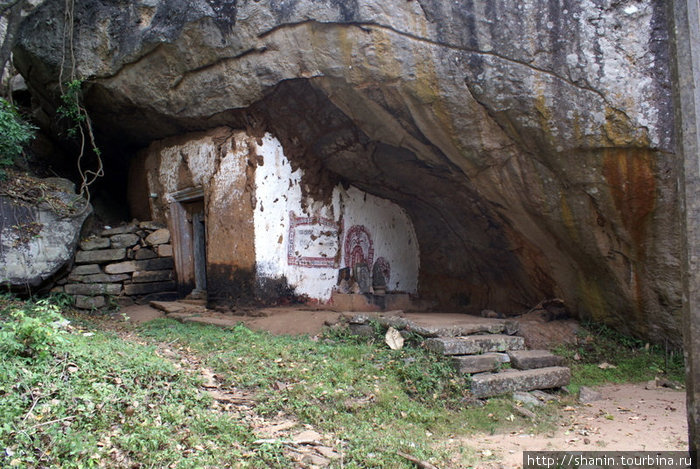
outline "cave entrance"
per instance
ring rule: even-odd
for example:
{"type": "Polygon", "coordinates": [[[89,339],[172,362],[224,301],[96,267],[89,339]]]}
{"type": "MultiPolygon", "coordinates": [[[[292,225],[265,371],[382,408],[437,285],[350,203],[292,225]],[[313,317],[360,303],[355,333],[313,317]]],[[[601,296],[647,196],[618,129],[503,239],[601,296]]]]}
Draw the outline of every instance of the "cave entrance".
{"type": "Polygon", "coordinates": [[[178,293],[182,296],[187,296],[194,299],[205,299],[207,286],[206,265],[206,221],[204,211],[204,192],[202,187],[193,187],[170,194],[173,201],[169,204],[172,223],[173,253],[178,282],[178,293]]]}

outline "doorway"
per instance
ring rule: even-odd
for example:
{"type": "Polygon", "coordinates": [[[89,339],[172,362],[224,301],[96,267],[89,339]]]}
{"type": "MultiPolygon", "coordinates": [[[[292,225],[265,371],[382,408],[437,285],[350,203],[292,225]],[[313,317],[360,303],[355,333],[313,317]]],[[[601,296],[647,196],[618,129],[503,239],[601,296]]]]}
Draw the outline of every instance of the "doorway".
{"type": "Polygon", "coordinates": [[[207,300],[207,244],[205,207],[203,190],[200,186],[186,189],[170,194],[172,202],[170,206],[172,229],[174,259],[178,282],[178,291],[181,296],[198,300],[207,300]]]}

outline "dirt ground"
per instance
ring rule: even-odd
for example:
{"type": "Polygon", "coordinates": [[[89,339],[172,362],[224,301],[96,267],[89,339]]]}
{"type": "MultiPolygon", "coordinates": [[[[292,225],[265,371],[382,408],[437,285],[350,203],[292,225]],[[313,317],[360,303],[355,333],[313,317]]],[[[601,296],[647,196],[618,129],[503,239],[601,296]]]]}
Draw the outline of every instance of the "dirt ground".
{"type": "Polygon", "coordinates": [[[594,388],[602,394],[602,399],[591,403],[567,407],[555,431],[543,434],[531,434],[520,432],[508,434],[480,435],[450,440],[449,445],[457,450],[462,445],[476,450],[479,461],[475,467],[481,469],[522,468],[522,451],[557,450],[604,451],[627,450],[643,451],[676,450],[682,451],[688,449],[687,420],[684,391],[673,390],[666,388],[645,389],[645,383],[639,384],[607,385],[594,388]]]}
{"type": "MultiPolygon", "coordinates": [[[[461,448],[468,448],[477,453],[477,461],[473,467],[479,469],[522,468],[522,452],[541,450],[686,450],[688,443],[685,392],[660,387],[647,390],[643,383],[600,386],[595,389],[601,393],[601,399],[587,404],[578,404],[566,408],[554,431],[540,434],[529,434],[522,431],[506,434],[481,434],[448,440],[446,444],[458,454],[461,448]]],[[[288,307],[256,310],[248,315],[211,314],[230,324],[241,322],[252,329],[269,331],[274,334],[304,334],[315,335],[321,332],[325,324],[337,322],[342,313],[302,307],[288,307]]],[[[574,340],[578,325],[574,320],[544,322],[539,315],[531,314],[517,318],[521,325],[521,333],[530,347],[546,348],[555,344],[574,340]]],[[[137,323],[165,316],[163,312],[146,305],[124,307],[121,312],[137,323]]],[[[455,320],[454,315],[434,313],[409,313],[405,315],[418,323],[427,321],[439,325],[455,320]]],[[[483,318],[466,317],[470,321],[479,321],[483,318]]]]}

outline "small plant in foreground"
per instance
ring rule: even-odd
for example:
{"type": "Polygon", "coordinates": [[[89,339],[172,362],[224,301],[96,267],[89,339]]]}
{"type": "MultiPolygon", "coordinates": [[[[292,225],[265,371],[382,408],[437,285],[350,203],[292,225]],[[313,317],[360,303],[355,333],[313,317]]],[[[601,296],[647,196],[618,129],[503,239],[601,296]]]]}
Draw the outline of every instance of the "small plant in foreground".
{"type": "Polygon", "coordinates": [[[60,346],[63,340],[60,330],[64,320],[59,313],[59,307],[45,299],[30,303],[11,303],[2,310],[2,318],[0,318],[0,352],[10,356],[17,356],[25,358],[45,358],[53,348],[60,346]]]}

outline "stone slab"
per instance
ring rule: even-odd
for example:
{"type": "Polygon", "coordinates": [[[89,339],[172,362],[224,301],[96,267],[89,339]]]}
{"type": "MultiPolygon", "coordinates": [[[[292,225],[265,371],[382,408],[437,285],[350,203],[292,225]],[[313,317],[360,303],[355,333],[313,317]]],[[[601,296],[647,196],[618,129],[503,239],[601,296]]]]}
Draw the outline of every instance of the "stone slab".
{"type": "Polygon", "coordinates": [[[100,238],[89,238],[81,241],[79,245],[81,250],[90,250],[103,249],[110,248],[111,244],[109,238],[104,238],[98,237],[100,238]]]}
{"type": "Polygon", "coordinates": [[[75,295],[75,307],[82,309],[94,309],[104,307],[106,303],[105,296],[95,296],[75,295]]]}
{"type": "Polygon", "coordinates": [[[503,362],[501,354],[493,353],[487,353],[485,354],[475,355],[457,356],[453,358],[455,367],[458,372],[470,374],[488,371],[493,371],[497,369],[499,365],[503,362]]]}
{"type": "Polygon", "coordinates": [[[173,280],[174,275],[172,270],[159,270],[157,271],[138,271],[133,273],[132,279],[134,283],[144,283],[151,282],[168,281],[173,280]]]}
{"type": "Polygon", "coordinates": [[[102,284],[79,284],[68,284],[64,286],[66,293],[76,295],[94,296],[99,295],[116,295],[120,294],[122,286],[121,284],[108,284],[110,283],[102,284]]]}
{"type": "Polygon", "coordinates": [[[480,398],[496,396],[518,391],[529,391],[537,389],[545,389],[562,387],[569,384],[570,380],[570,370],[566,367],[549,367],[527,370],[511,370],[506,372],[494,373],[484,373],[476,374],[471,377],[471,391],[474,396],[480,398]]]}
{"type": "Polygon", "coordinates": [[[119,248],[115,249],[106,249],[87,251],[77,251],[75,258],[75,262],[78,264],[91,264],[122,260],[126,258],[126,250],[123,248],[119,248]]]}
{"type": "Polygon", "coordinates": [[[137,244],[140,239],[138,235],[131,233],[124,233],[111,236],[110,239],[112,247],[118,248],[118,247],[122,248],[131,247],[137,244]]]}
{"type": "Polygon", "coordinates": [[[176,302],[156,301],[152,301],[148,304],[154,308],[164,312],[164,313],[169,314],[182,312],[186,310],[186,307],[176,302]]]}
{"type": "Polygon", "coordinates": [[[143,229],[152,230],[156,230],[164,228],[166,228],[166,225],[164,223],[155,221],[143,221],[139,223],[139,227],[143,229]]]}
{"type": "Polygon", "coordinates": [[[84,275],[97,274],[101,273],[99,265],[95,264],[90,264],[86,265],[82,265],[74,267],[71,271],[71,275],[78,275],[76,276],[84,275]]]}
{"type": "Polygon", "coordinates": [[[169,243],[170,239],[170,234],[169,229],[161,228],[148,235],[145,240],[148,245],[152,246],[169,243]]]}
{"type": "Polygon", "coordinates": [[[173,255],[172,245],[170,244],[164,244],[156,246],[156,250],[159,257],[172,257],[173,255]]]}
{"type": "Polygon", "coordinates": [[[565,362],[564,358],[553,354],[546,350],[512,350],[508,352],[513,367],[521,370],[539,368],[559,366],[563,366],[565,362]]]}
{"type": "Polygon", "coordinates": [[[101,233],[102,236],[110,236],[119,234],[130,233],[134,233],[139,228],[133,224],[127,224],[129,225],[124,225],[117,227],[105,229],[101,233]]]}
{"type": "Polygon", "coordinates": [[[146,248],[140,248],[142,249],[135,250],[134,253],[135,253],[134,257],[136,260],[140,260],[151,259],[157,257],[158,257],[154,251],[150,249],[146,248]]]}
{"type": "Polygon", "coordinates": [[[399,314],[391,315],[392,311],[371,315],[363,314],[354,316],[350,319],[350,323],[361,324],[366,324],[373,320],[386,327],[393,327],[399,330],[409,330],[424,337],[432,338],[439,337],[452,337],[465,336],[483,333],[496,334],[504,332],[506,322],[500,320],[488,321],[482,321],[481,319],[477,322],[463,324],[443,325],[439,325],[419,324],[407,318],[402,316],[403,311],[399,310],[399,314]]]}
{"type": "Polygon", "coordinates": [[[129,279],[131,277],[127,274],[117,274],[113,275],[101,273],[94,274],[88,275],[74,275],[72,272],[68,280],[83,283],[115,283],[122,282],[129,279]]]}
{"type": "Polygon", "coordinates": [[[158,292],[171,291],[175,290],[176,286],[175,282],[170,281],[168,282],[138,283],[124,285],[124,293],[127,295],[141,295],[158,292]]]}
{"type": "Polygon", "coordinates": [[[464,355],[479,354],[489,352],[501,352],[509,350],[519,350],[524,348],[524,337],[512,336],[500,334],[486,334],[484,335],[475,335],[463,337],[448,337],[430,338],[425,341],[426,346],[429,350],[446,355],[464,355]]]}
{"type": "Polygon", "coordinates": [[[138,271],[173,269],[173,262],[172,258],[154,258],[154,259],[126,261],[105,266],[105,272],[111,274],[128,273],[138,271]]]}

